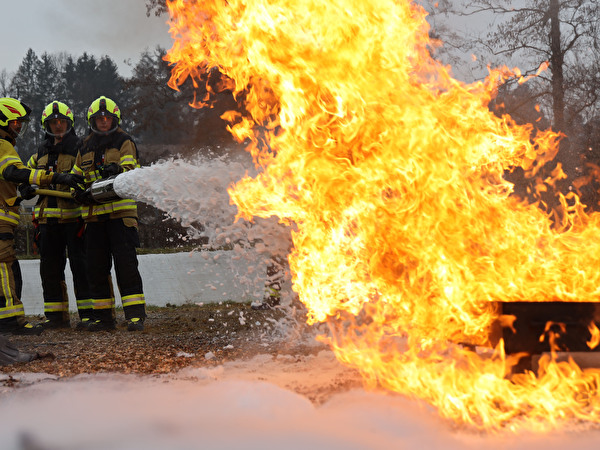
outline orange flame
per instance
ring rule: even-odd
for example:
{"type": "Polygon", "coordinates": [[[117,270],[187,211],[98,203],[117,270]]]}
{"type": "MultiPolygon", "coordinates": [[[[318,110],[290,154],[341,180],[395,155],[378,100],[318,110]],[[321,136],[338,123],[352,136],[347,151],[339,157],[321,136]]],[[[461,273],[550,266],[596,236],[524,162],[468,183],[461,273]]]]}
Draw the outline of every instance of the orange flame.
{"type": "Polygon", "coordinates": [[[591,335],[590,339],[587,343],[587,344],[591,350],[597,347],[600,342],[600,331],[593,321],[589,325],[590,336],[591,335]]]}
{"type": "Polygon", "coordinates": [[[540,209],[510,196],[514,186],[502,177],[508,168],[521,165],[528,176],[550,184],[564,176],[559,166],[548,180],[541,179],[540,167],[556,155],[559,135],[549,131],[532,136],[531,126],[517,126],[509,116],[497,117],[486,108],[501,80],[516,73],[507,69],[491,70],[486,81],[467,85],[452,78],[450,69],[432,59],[425,10],[404,0],[168,0],[174,43],[166,58],[174,65],[170,85],[175,88],[189,77],[201,84],[216,67],[244,109],[224,115],[235,138],[252,140],[248,148],[262,172],[255,178],[244,178],[229,190],[242,218],[276,216],[297,226],[289,259],[295,290],[308,310],[308,323],[327,322],[332,326],[329,341],[339,360],[360,370],[367,384],[418,397],[437,407],[444,417],[482,429],[517,428],[549,429],[572,420],[599,422],[598,371],[579,369],[572,361],[560,363],[543,356],[538,375],[528,373],[507,379],[514,357],[505,357],[501,341],[492,354],[471,351],[475,346],[490,345],[490,335],[499,315],[498,302],[525,301],[596,301],[600,293],[600,264],[599,216],[586,216],[576,197],[561,200],[565,211],[559,233],[540,209]]]}

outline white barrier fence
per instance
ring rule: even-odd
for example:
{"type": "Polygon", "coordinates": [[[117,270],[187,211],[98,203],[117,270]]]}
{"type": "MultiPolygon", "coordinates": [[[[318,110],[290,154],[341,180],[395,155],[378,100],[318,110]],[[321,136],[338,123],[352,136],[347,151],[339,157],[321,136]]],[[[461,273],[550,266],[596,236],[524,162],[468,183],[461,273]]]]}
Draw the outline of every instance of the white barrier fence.
{"type": "MultiPolygon", "coordinates": [[[[216,252],[203,252],[139,255],[139,269],[143,281],[145,298],[148,305],[163,306],[168,304],[179,305],[186,303],[205,303],[231,300],[239,302],[250,301],[258,294],[240,281],[247,278],[249,264],[242,259],[233,260],[235,252],[223,251],[216,252]]],[[[43,314],[43,300],[41,282],[39,271],[39,260],[21,260],[20,264],[24,282],[22,298],[27,316],[43,314]]],[[[76,306],[71,272],[67,262],[65,273],[68,290],[70,311],[76,311],[76,306]]],[[[120,299],[113,268],[113,280],[117,306],[121,306],[120,299]]]]}

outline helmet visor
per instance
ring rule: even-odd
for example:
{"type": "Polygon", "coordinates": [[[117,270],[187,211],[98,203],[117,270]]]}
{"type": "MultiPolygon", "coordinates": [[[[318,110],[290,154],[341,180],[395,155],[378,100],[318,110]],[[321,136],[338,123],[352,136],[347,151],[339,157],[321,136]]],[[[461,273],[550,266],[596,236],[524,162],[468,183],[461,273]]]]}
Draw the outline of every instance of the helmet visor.
{"type": "Polygon", "coordinates": [[[102,111],[95,114],[90,117],[90,126],[93,132],[99,134],[109,134],[116,130],[118,126],[118,119],[112,114],[102,111]]]}
{"type": "Polygon", "coordinates": [[[47,119],[44,123],[45,132],[54,137],[61,137],[67,134],[70,130],[72,126],[71,121],[65,118],[50,118],[52,119],[47,119]]]}
{"type": "Polygon", "coordinates": [[[13,138],[17,138],[18,136],[23,134],[26,132],[29,122],[29,118],[20,119],[12,120],[8,122],[8,129],[13,138]]]}

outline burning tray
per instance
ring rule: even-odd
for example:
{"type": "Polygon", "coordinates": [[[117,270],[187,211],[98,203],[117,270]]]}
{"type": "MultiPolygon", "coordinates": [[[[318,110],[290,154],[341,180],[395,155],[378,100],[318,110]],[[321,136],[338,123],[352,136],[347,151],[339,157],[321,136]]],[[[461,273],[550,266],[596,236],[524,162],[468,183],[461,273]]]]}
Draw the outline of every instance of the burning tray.
{"type": "Polygon", "coordinates": [[[512,302],[502,304],[502,314],[516,316],[513,327],[503,328],[502,335],[504,340],[506,354],[512,354],[522,352],[526,352],[533,355],[550,351],[550,334],[554,332],[556,349],[554,350],[568,352],[600,352],[600,346],[591,349],[588,343],[592,341],[591,323],[597,324],[600,317],[600,303],[584,302],[580,303],[570,302],[512,302]]]}

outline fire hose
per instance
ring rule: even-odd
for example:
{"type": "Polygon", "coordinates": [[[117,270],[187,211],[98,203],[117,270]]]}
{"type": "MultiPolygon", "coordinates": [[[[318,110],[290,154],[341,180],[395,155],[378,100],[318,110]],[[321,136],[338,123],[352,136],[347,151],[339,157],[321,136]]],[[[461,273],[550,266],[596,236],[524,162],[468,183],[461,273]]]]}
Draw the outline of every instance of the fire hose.
{"type": "MultiPolygon", "coordinates": [[[[94,181],[85,191],[87,197],[94,202],[99,203],[106,203],[123,199],[115,192],[114,183],[117,175],[104,179],[94,181]]],[[[73,199],[73,196],[71,192],[53,190],[49,189],[38,188],[34,190],[34,195],[43,195],[64,198],[73,199]]],[[[6,199],[7,206],[13,206],[22,197],[15,197],[6,199]]]]}

